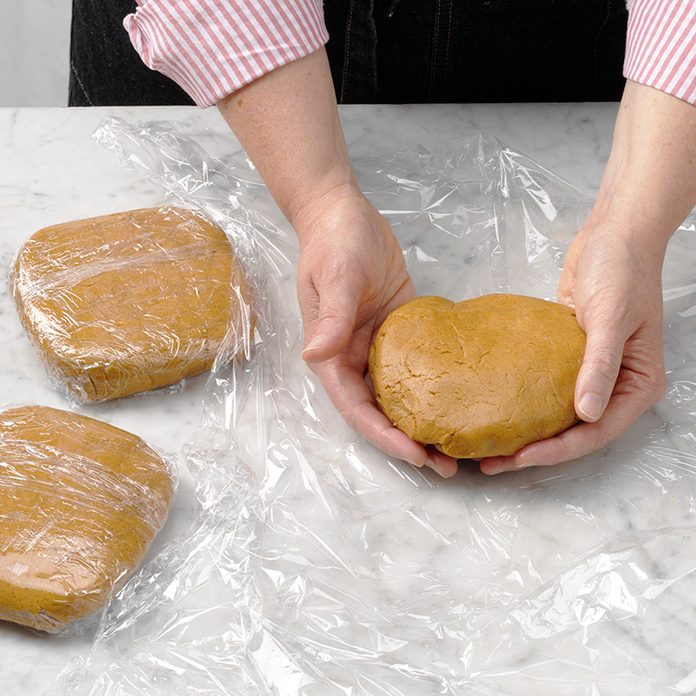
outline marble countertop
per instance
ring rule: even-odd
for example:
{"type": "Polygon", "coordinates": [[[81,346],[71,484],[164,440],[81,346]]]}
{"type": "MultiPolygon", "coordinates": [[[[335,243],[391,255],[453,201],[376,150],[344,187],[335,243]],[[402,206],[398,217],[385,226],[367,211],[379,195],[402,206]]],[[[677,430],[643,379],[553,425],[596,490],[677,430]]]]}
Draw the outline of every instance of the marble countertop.
{"type": "MultiPolygon", "coordinates": [[[[98,146],[89,136],[105,116],[114,115],[129,120],[173,120],[214,155],[226,156],[240,149],[216,111],[179,107],[140,108],[48,109],[0,109],[0,226],[0,270],[4,274],[15,251],[32,231],[56,222],[160,203],[162,195],[137,175],[120,168],[115,157],[98,146]]],[[[525,153],[588,192],[596,192],[609,150],[616,104],[543,105],[519,105],[347,106],[341,112],[352,156],[370,156],[376,147],[397,150],[419,143],[428,146],[470,131],[489,131],[515,149],[525,153]]],[[[196,378],[174,394],[147,395],[89,408],[87,412],[135,433],[175,457],[195,426],[205,378],[196,378]]],[[[85,653],[90,643],[90,634],[49,639],[5,624],[0,631],[0,679],[4,696],[40,694],[51,685],[58,671],[71,657],[85,653]]],[[[3,403],[42,403],[65,408],[66,402],[52,388],[39,360],[27,342],[4,286],[0,290],[0,395],[3,403]]],[[[192,481],[184,472],[174,513],[158,543],[170,537],[186,524],[192,481]]],[[[692,693],[688,687],[673,693],[692,693]]],[[[688,643],[696,648],[692,635],[688,643]]]]}

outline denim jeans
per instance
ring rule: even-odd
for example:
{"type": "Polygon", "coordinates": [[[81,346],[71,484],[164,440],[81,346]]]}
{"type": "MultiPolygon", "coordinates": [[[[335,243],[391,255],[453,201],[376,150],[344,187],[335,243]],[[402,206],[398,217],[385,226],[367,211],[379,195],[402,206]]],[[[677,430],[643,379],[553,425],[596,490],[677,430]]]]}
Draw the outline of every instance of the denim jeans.
{"type": "MultiPolygon", "coordinates": [[[[510,102],[619,100],[623,86],[622,70],[627,16],[624,0],[325,0],[324,11],[330,38],[327,48],[338,101],[344,103],[510,102]]],[[[179,87],[165,77],[146,68],[130,44],[121,19],[135,8],[135,0],[73,0],[70,105],[102,105],[191,104],[191,100],[179,87]]]]}

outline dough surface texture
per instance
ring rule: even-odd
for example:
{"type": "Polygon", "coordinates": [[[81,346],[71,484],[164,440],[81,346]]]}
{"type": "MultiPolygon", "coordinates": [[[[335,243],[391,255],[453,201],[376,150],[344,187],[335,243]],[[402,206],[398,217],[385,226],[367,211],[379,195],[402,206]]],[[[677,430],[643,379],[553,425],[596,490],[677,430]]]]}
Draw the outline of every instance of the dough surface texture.
{"type": "Polygon", "coordinates": [[[0,412],[0,619],[54,633],[66,625],[97,610],[106,602],[113,587],[118,587],[141,560],[168,513],[174,493],[170,469],[160,455],[134,435],[97,420],[47,407],[27,406],[0,412]]]}
{"type": "Polygon", "coordinates": [[[404,304],[389,315],[374,337],[369,356],[369,371],[378,404],[394,425],[418,442],[433,445],[439,450],[454,457],[479,459],[492,456],[513,454],[527,444],[556,435],[578,421],[574,409],[574,387],[584,354],[585,338],[572,309],[556,303],[525,296],[495,294],[457,303],[438,297],[421,297],[404,304]]]}
{"type": "Polygon", "coordinates": [[[186,210],[173,208],[154,208],[129,211],[47,227],[36,232],[18,252],[12,270],[12,291],[21,321],[53,378],[78,402],[109,400],[169,385],[209,369],[231,321],[250,322],[245,299],[246,287],[227,236],[220,228],[186,210]]]}

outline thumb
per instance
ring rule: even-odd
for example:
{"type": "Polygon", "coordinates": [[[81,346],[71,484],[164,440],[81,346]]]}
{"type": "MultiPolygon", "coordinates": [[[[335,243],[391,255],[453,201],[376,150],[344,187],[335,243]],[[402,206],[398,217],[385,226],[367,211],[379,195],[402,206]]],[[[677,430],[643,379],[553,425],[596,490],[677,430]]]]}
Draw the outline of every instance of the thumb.
{"type": "Polygon", "coordinates": [[[354,291],[344,284],[340,284],[326,289],[318,289],[318,310],[316,318],[310,323],[305,332],[306,343],[302,356],[307,362],[319,362],[330,359],[340,352],[350,341],[354,332],[358,307],[358,300],[354,291]]]}
{"type": "Polygon", "coordinates": [[[587,327],[587,339],[584,357],[575,387],[575,410],[581,419],[588,422],[594,422],[600,419],[606,408],[611,396],[620,370],[625,342],[628,338],[619,324],[606,322],[598,326],[591,325],[587,327]]]}

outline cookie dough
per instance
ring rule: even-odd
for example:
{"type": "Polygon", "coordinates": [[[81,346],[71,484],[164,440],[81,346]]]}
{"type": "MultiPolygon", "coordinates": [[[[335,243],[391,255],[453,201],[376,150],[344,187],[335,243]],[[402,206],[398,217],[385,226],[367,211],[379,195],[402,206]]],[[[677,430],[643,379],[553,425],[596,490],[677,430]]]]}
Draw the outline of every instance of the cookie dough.
{"type": "Polygon", "coordinates": [[[138,437],[97,420],[46,407],[30,406],[0,412],[0,619],[52,633],[103,606],[109,595],[140,562],[166,517],[174,494],[168,464],[138,437]]]}
{"type": "Polygon", "coordinates": [[[375,335],[369,355],[369,371],[378,404],[395,426],[420,443],[434,445],[438,450],[457,458],[479,458],[513,454],[527,444],[558,434],[575,423],[574,388],[584,353],[585,337],[571,308],[532,297],[497,294],[457,303],[438,297],[419,297],[391,312],[375,335]]]}
{"type": "Polygon", "coordinates": [[[53,376],[77,401],[99,401],[113,399],[169,385],[209,369],[230,322],[249,323],[242,305],[247,304],[247,289],[226,234],[216,226],[184,209],[155,208],[124,212],[47,227],[34,234],[19,251],[12,270],[13,295],[22,323],[53,376]],[[232,287],[239,288],[243,303],[232,287]]]}

